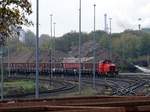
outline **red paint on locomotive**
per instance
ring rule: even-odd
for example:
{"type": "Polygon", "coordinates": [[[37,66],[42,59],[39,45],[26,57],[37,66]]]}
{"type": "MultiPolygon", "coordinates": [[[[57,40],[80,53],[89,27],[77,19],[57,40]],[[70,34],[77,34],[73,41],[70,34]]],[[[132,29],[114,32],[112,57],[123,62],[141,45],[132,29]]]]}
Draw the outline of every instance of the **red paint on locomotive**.
{"type": "Polygon", "coordinates": [[[115,64],[114,64],[109,60],[105,60],[101,62],[98,64],[98,67],[97,71],[98,73],[103,75],[110,74],[117,74],[117,72],[118,72],[115,64]]]}

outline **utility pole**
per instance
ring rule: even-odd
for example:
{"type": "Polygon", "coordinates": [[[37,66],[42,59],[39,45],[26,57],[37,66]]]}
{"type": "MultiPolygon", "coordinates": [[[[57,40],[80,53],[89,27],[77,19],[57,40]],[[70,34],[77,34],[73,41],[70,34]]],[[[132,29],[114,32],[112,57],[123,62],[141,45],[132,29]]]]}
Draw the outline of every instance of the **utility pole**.
{"type": "MultiPolygon", "coordinates": [[[[107,18],[107,14],[105,12],[104,17],[104,29],[105,33],[108,33],[108,29],[107,18]]],[[[106,53],[104,58],[107,59],[108,59],[109,56],[106,54],[108,53],[106,53]]]]}
{"type": "Polygon", "coordinates": [[[94,4],[94,30],[93,34],[94,32],[93,37],[93,88],[95,88],[95,75],[96,69],[95,71],[96,58],[96,48],[95,35],[95,10],[96,4],[94,4]]]}
{"type": "Polygon", "coordinates": [[[8,57],[7,62],[8,60],[7,64],[8,62],[8,77],[10,77],[10,61],[9,63],[10,59],[10,55],[9,46],[9,42],[7,37],[7,45],[8,53],[8,57]]]}
{"type": "Polygon", "coordinates": [[[138,26],[139,32],[141,29],[141,23],[140,23],[142,19],[140,18],[138,18],[139,23],[138,26]]]}
{"type": "Polygon", "coordinates": [[[39,98],[39,0],[35,0],[37,1],[36,6],[36,11],[37,9],[36,16],[36,84],[35,97],[38,98],[39,98]]]}
{"type": "Polygon", "coordinates": [[[52,63],[53,65],[52,61],[52,57],[53,45],[53,41],[52,32],[53,34],[52,29],[52,23],[53,25],[52,19],[53,15],[52,14],[50,15],[51,21],[50,25],[51,23],[51,40],[50,38],[51,42],[51,44],[50,48],[51,46],[50,51],[50,68],[51,66],[50,71],[50,76],[49,76],[52,83],[52,80],[51,80],[53,77],[53,73],[52,68],[53,70],[52,63]]]}
{"type": "Polygon", "coordinates": [[[20,32],[22,28],[20,27],[16,27],[16,29],[15,29],[17,33],[17,48],[16,48],[18,52],[19,48],[19,46],[20,38],[19,40],[20,34],[20,32]]]}
{"type": "MultiPolygon", "coordinates": [[[[123,38],[121,39],[122,43],[122,59],[124,63],[125,57],[125,44],[123,38]]],[[[122,67],[121,68],[123,73],[124,69],[124,65],[122,63],[122,67]]]]}
{"type": "Polygon", "coordinates": [[[4,94],[3,90],[4,86],[4,79],[3,66],[3,45],[1,45],[0,55],[1,61],[1,102],[4,98],[4,94]]]}
{"type": "Polygon", "coordinates": [[[112,40],[111,29],[112,31],[111,24],[112,18],[109,18],[110,26],[110,40],[109,38],[110,42],[110,60],[112,60],[112,40]]]}
{"type": "MultiPolygon", "coordinates": [[[[56,54],[55,50],[56,52],[55,45],[55,29],[56,23],[54,21],[53,25],[54,33],[54,38],[53,45],[54,43],[53,47],[53,51],[54,63],[54,70],[55,70],[55,66],[56,59],[55,55],[56,57],[55,53],[56,54]]],[[[54,71],[54,72],[55,72],[56,71],[54,71]]]]}
{"type": "Polygon", "coordinates": [[[79,94],[81,94],[81,0],[79,0],[79,94]]]}
{"type": "MultiPolygon", "coordinates": [[[[138,27],[139,33],[141,30],[141,23],[142,19],[140,18],[138,18],[138,27]]],[[[137,57],[139,57],[139,52],[137,50],[137,57]]]]}
{"type": "Polygon", "coordinates": [[[107,34],[107,14],[105,12],[104,17],[104,30],[107,34]]]}

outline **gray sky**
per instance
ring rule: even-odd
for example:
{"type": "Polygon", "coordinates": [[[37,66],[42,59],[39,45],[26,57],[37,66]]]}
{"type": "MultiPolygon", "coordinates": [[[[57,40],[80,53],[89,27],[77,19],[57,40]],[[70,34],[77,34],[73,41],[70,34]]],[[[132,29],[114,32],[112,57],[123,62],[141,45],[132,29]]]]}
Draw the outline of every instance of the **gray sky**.
{"type": "MultiPolygon", "coordinates": [[[[109,19],[110,16],[112,19],[112,32],[119,32],[124,30],[125,29],[137,29],[138,19],[138,18],[142,18],[141,25],[142,23],[142,27],[149,27],[150,25],[150,0],[82,0],[82,31],[85,32],[89,32],[93,30],[93,5],[95,2],[96,6],[96,29],[99,30],[103,30],[104,28],[104,13],[107,13],[109,19]]],[[[63,35],[65,33],[72,31],[78,31],[78,16],[79,10],[78,12],[79,6],[79,0],[39,0],[40,4],[40,34],[50,34],[50,14],[53,14],[53,22],[56,22],[56,35],[59,36],[63,35]]],[[[28,18],[31,19],[35,24],[36,16],[36,0],[30,0],[33,6],[33,14],[28,18]]],[[[33,27],[28,27],[25,29],[29,29],[35,32],[35,26],[33,27]]]]}

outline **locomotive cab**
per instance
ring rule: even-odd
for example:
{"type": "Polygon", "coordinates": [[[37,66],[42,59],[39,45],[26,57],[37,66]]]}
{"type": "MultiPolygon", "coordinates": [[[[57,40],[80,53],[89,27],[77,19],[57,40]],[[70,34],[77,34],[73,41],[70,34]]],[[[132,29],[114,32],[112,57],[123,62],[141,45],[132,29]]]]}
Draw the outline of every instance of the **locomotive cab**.
{"type": "Polygon", "coordinates": [[[114,64],[109,60],[104,60],[98,63],[98,70],[97,70],[99,74],[104,75],[111,75],[118,74],[118,72],[115,64],[114,64]]]}

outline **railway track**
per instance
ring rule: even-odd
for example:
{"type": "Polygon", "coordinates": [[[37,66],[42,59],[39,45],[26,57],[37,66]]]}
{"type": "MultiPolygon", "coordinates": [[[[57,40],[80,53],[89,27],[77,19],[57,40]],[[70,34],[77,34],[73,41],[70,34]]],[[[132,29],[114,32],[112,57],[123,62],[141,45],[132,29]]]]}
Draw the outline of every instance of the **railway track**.
{"type": "MultiPolygon", "coordinates": [[[[96,79],[96,87],[106,87],[111,88],[111,92],[113,92],[109,94],[111,95],[120,96],[126,96],[133,95],[131,96],[139,95],[138,90],[139,89],[144,88],[144,85],[149,84],[149,81],[147,80],[143,77],[143,79],[135,77],[133,78],[129,78],[129,80],[127,76],[127,78],[123,77],[125,78],[118,77],[120,78],[102,78],[96,79]]],[[[84,83],[91,84],[91,86],[93,82],[92,81],[92,80],[83,80],[84,83]]]]}
{"type": "MultiPolygon", "coordinates": [[[[50,84],[50,82],[52,83],[54,88],[53,89],[43,90],[45,91],[40,91],[40,95],[41,97],[54,95],[63,93],[67,91],[72,90],[77,88],[77,85],[67,81],[61,80],[52,80],[41,78],[40,77],[40,82],[50,84]]],[[[4,97],[9,98],[30,98],[34,97],[35,93],[36,92],[29,92],[27,93],[11,95],[7,95],[4,97]]],[[[26,79],[35,80],[35,78],[31,77],[33,78],[29,77],[31,78],[28,77],[28,78],[22,76],[20,77],[15,76],[15,78],[13,77],[9,77],[10,80],[10,78],[13,79],[26,79]]]]}
{"type": "MultiPolygon", "coordinates": [[[[121,82],[120,81],[124,82],[125,81],[121,79],[119,80],[117,79],[116,81],[115,78],[113,79],[110,80],[110,79],[106,81],[109,86],[113,89],[113,95],[124,96],[134,95],[138,95],[138,93],[136,91],[137,89],[145,87],[144,86],[144,85],[149,83],[150,82],[144,79],[139,78],[133,79],[134,81],[135,79],[134,83],[133,80],[132,83],[129,81],[127,85],[122,85],[122,84],[117,82],[117,81],[121,82]]],[[[126,80],[125,82],[127,82],[126,80]]]]}
{"type": "Polygon", "coordinates": [[[107,97],[101,96],[103,97],[94,96],[96,97],[79,97],[61,98],[42,99],[30,100],[8,100],[0,102],[0,111],[5,112],[26,112],[28,111],[33,112],[52,112],[50,111],[57,112],[136,112],[149,112],[150,110],[150,97],[107,97]]]}
{"type": "MultiPolygon", "coordinates": [[[[112,94],[109,95],[121,96],[138,95],[137,90],[141,88],[146,84],[150,82],[146,80],[145,77],[140,78],[138,77],[126,76],[128,77],[122,76],[118,76],[120,77],[110,78],[106,78],[102,77],[96,78],[96,86],[97,88],[101,87],[103,88],[108,87],[112,89],[112,94]]],[[[66,76],[62,78],[58,77],[58,79],[54,80],[55,84],[58,80],[59,79],[61,79],[65,81],[64,84],[62,82],[61,87],[55,88],[55,89],[39,93],[46,97],[47,96],[54,93],[60,93],[62,92],[71,90],[76,89],[77,92],[78,82],[78,77],[70,77],[66,76]],[[70,82],[75,82],[76,84],[77,85],[71,84],[70,83],[70,82]],[[68,81],[69,83],[67,83],[68,81]],[[68,86],[69,85],[71,86],[68,86]]],[[[83,84],[87,84],[92,86],[92,78],[90,77],[88,78],[84,77],[82,78],[83,84]]],[[[44,77],[40,77],[40,80],[42,80],[49,84],[50,80],[47,80],[47,78],[45,75],[44,77]]],[[[31,74],[30,78],[29,76],[27,77],[34,80],[34,78],[31,74]]],[[[28,94],[27,96],[33,96],[34,94],[33,92],[32,94],[28,94]]],[[[25,76],[24,78],[26,78],[25,76]]],[[[102,93],[101,95],[103,95],[102,93]]]]}

